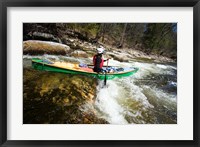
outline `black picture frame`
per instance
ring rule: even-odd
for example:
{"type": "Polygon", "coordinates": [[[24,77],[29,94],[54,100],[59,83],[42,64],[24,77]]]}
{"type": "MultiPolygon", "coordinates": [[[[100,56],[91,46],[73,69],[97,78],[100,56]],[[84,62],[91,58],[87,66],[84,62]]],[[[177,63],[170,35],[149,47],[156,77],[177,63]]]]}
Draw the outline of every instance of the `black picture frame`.
{"type": "Polygon", "coordinates": [[[200,38],[199,40],[200,30],[200,4],[199,0],[83,0],[38,0],[1,0],[0,5],[0,33],[1,31],[0,40],[0,76],[1,80],[0,85],[0,145],[3,146],[74,146],[72,147],[81,146],[143,146],[151,146],[153,147],[158,146],[191,147],[195,147],[199,146],[199,121],[200,116],[199,113],[199,76],[199,67],[200,60],[199,47],[200,38]],[[155,140],[149,141],[145,140],[141,141],[134,141],[130,140],[126,141],[118,140],[117,141],[91,140],[79,141],[81,140],[71,141],[73,140],[65,141],[34,141],[12,140],[7,140],[7,73],[7,54],[7,8],[10,7],[62,7],[64,6],[73,7],[71,6],[82,7],[86,6],[89,7],[151,7],[193,7],[194,28],[194,32],[193,65],[193,81],[194,85],[193,92],[193,114],[194,118],[193,131],[193,140],[191,141],[184,140],[184,141],[177,140],[171,141],[172,140],[167,141],[165,140],[159,141],[155,140]]]}

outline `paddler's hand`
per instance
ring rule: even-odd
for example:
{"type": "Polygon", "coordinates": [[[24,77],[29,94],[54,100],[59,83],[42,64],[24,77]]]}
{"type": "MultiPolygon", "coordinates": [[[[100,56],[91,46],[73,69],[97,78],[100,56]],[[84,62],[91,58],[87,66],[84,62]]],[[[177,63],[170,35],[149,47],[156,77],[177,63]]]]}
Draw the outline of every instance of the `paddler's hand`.
{"type": "Polygon", "coordinates": [[[108,58],[107,61],[110,59],[112,58],[108,58]]]}

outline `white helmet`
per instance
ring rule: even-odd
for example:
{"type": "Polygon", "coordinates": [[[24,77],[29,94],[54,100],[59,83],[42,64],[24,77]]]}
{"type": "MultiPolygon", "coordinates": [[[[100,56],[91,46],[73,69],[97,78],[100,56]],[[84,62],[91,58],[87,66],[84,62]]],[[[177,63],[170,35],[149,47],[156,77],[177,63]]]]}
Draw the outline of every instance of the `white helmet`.
{"type": "Polygon", "coordinates": [[[97,48],[97,52],[98,54],[102,54],[104,52],[104,48],[100,47],[101,48],[97,48]]]}

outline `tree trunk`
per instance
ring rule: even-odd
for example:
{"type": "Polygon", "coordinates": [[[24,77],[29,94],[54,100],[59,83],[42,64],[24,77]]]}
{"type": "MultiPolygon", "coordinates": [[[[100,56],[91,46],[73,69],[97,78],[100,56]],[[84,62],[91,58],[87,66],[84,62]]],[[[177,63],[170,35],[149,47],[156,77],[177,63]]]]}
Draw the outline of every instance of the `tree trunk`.
{"type": "Polygon", "coordinates": [[[95,40],[97,40],[98,41],[102,36],[104,28],[104,24],[102,22],[99,27],[99,30],[96,35],[95,40]]]}
{"type": "Polygon", "coordinates": [[[126,24],[125,22],[124,27],[120,41],[120,43],[118,47],[120,48],[123,47],[124,39],[127,26],[127,22],[126,24]]]}

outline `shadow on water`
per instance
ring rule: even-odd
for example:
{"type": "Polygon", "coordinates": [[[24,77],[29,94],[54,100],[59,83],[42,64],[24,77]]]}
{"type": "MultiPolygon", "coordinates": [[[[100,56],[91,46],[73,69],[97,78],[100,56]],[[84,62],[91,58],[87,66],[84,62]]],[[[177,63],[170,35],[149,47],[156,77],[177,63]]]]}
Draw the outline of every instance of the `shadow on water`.
{"type": "Polygon", "coordinates": [[[141,79],[135,80],[135,84],[140,85],[144,85],[153,86],[163,90],[164,91],[170,93],[174,93],[174,95],[177,91],[177,86],[176,82],[173,82],[177,80],[176,79],[173,75],[151,75],[153,76],[149,76],[144,79],[141,79]]]}
{"type": "MultiPolygon", "coordinates": [[[[143,79],[138,79],[134,81],[134,84],[138,85],[141,89],[142,87],[142,92],[148,100],[148,102],[154,107],[152,108],[148,108],[147,115],[148,113],[148,118],[154,118],[154,120],[145,120],[150,123],[167,124],[172,124],[177,123],[177,103],[176,99],[177,93],[177,81],[176,77],[176,73],[172,75],[158,74],[153,73],[149,75],[143,79]]],[[[145,116],[144,113],[143,116],[145,116]]]]}
{"type": "Polygon", "coordinates": [[[93,103],[94,95],[95,95],[96,79],[92,78],[88,78],[84,76],[73,75],[47,72],[43,71],[37,71],[33,69],[29,68],[24,68],[23,75],[23,123],[26,124],[74,124],[107,123],[105,120],[97,118],[92,111],[86,113],[81,111],[80,107],[86,103],[93,103]]]}

